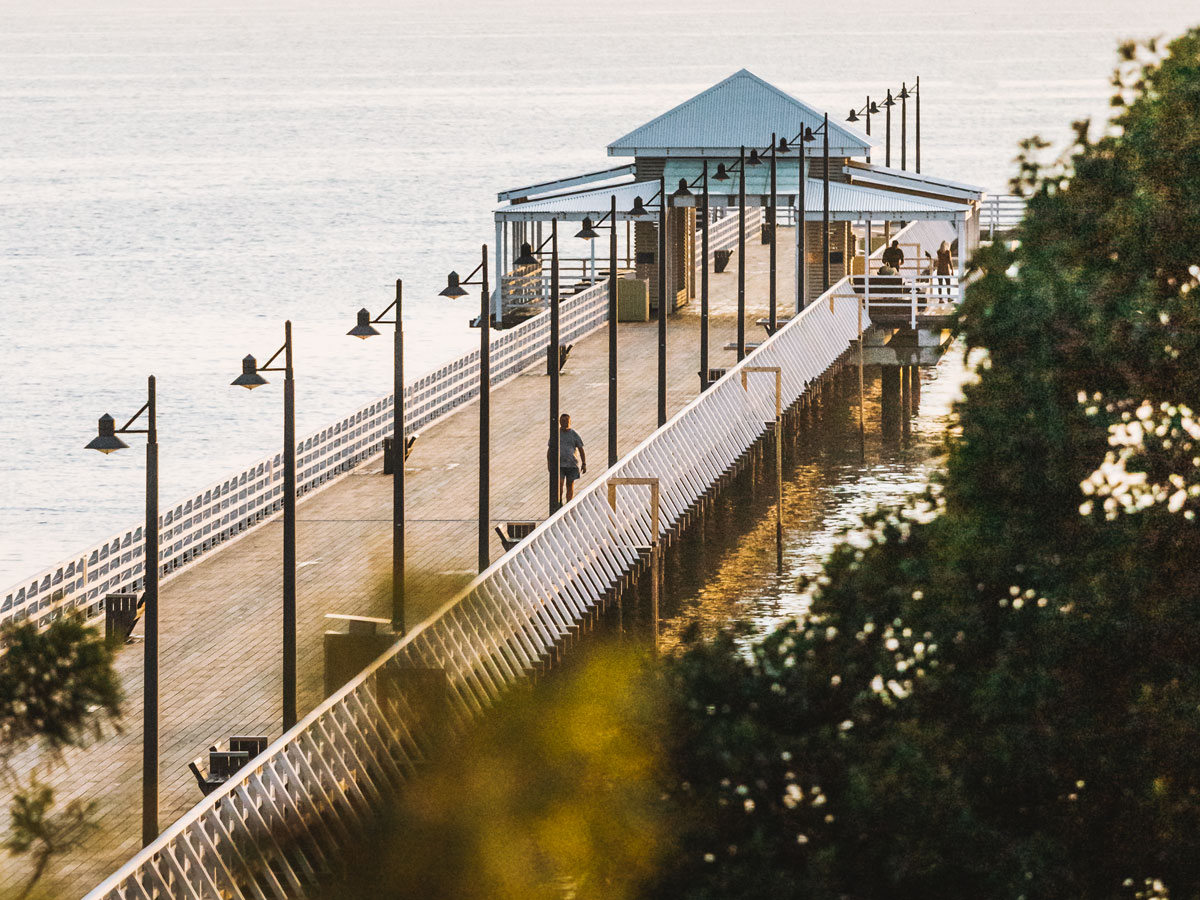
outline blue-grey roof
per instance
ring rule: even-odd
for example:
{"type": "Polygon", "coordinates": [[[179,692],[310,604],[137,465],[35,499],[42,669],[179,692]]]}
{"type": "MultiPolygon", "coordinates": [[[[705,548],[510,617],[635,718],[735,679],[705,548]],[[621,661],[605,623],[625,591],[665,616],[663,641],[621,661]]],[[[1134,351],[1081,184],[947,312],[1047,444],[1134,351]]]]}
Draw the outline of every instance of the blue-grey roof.
{"type": "MultiPolygon", "coordinates": [[[[735,156],[741,146],[766,148],[774,133],[791,141],[803,128],[817,129],[824,123],[823,113],[770,84],[743,68],[731,76],[613,142],[608,148],[609,156],[735,156]]],[[[870,136],[830,118],[830,156],[841,157],[866,156],[871,145],[870,136]]],[[[819,155],[823,149],[819,139],[808,146],[807,156],[819,155]]]]}

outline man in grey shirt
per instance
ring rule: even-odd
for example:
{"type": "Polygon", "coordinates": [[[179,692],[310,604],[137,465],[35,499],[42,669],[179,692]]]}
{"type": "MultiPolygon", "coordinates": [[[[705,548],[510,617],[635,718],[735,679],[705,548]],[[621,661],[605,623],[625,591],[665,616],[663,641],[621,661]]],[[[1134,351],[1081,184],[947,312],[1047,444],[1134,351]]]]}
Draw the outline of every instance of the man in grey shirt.
{"type": "MultiPolygon", "coordinates": [[[[570,415],[563,413],[559,419],[559,461],[558,499],[560,506],[564,501],[564,485],[566,502],[574,498],[574,482],[579,479],[582,473],[586,473],[586,455],[581,437],[570,426],[571,422],[570,415]]],[[[553,471],[552,446],[548,441],[547,460],[548,467],[553,471]]]]}

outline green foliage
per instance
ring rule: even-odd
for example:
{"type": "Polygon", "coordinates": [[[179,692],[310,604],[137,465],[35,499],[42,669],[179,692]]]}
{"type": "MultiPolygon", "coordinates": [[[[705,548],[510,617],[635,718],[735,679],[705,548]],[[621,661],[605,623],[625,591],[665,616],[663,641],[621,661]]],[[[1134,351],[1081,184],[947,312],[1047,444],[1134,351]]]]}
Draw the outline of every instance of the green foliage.
{"type": "Polygon", "coordinates": [[[1018,182],[1030,202],[1017,247],[988,247],[974,260],[983,277],[969,290],[959,327],[969,347],[987,351],[978,382],[967,387],[941,487],[930,498],[938,512],[929,522],[909,510],[880,513],[860,543],[837,549],[815,589],[812,620],[786,626],[746,651],[731,640],[694,648],[669,667],[673,772],[669,804],[680,817],[682,849],[654,892],[661,897],[1088,898],[1151,896],[1200,897],[1200,773],[1195,764],[1200,728],[1200,535],[1193,517],[1200,502],[1200,428],[1192,411],[1200,409],[1200,315],[1196,305],[1200,255],[1200,32],[1194,29],[1161,53],[1156,45],[1125,45],[1114,81],[1115,121],[1094,141],[1082,122],[1068,157],[1049,168],[1037,161],[1038,138],[1023,143],[1018,182]]]}
{"type": "Polygon", "coordinates": [[[118,681],[111,665],[113,650],[95,631],[72,618],[60,618],[41,631],[32,621],[10,626],[2,633],[9,649],[0,657],[0,761],[6,759],[26,742],[40,738],[52,749],[79,744],[96,732],[104,715],[116,716],[121,698],[118,681]]]}
{"type": "Polygon", "coordinates": [[[60,618],[41,631],[32,621],[4,628],[3,637],[8,649],[0,658],[0,781],[10,792],[10,828],[0,845],[12,854],[29,854],[33,864],[30,877],[19,897],[27,897],[54,857],[80,844],[95,828],[92,818],[95,802],[77,799],[56,812],[53,789],[39,781],[35,773],[23,776],[12,763],[16,752],[39,740],[53,763],[65,747],[83,745],[99,733],[104,722],[113,720],[120,712],[121,692],[112,665],[114,649],[93,630],[73,618],[60,618]]]}

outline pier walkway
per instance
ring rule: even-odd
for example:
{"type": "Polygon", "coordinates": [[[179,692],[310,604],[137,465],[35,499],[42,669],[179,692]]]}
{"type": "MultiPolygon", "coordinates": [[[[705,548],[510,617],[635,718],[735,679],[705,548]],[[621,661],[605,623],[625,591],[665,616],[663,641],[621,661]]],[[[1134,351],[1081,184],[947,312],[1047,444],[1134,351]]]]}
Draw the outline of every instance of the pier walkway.
{"type": "MultiPolygon", "coordinates": [[[[280,735],[281,522],[267,522],[179,572],[162,586],[160,604],[160,822],[164,830],[202,798],[186,763],[231,734],[280,735]]],[[[298,509],[298,696],[301,717],[322,699],[322,637],[327,612],[387,617],[390,603],[392,479],[381,474],[382,458],[377,456],[304,499],[298,509]]],[[[425,621],[476,575],[477,408],[472,403],[425,429],[406,465],[408,619],[412,626],[425,621]]],[[[75,799],[95,800],[101,829],[79,850],[56,860],[42,884],[51,897],[80,897],[139,851],[141,784],[142,655],[139,643],[120,652],[116,665],[127,700],[119,731],[82,750],[72,750],[43,776],[63,804],[75,799]]],[[[492,391],[492,511],[495,521],[545,519],[547,510],[546,437],[548,386],[544,365],[537,363],[492,391]]],[[[589,467],[579,491],[603,475],[607,460],[607,333],[603,328],[576,342],[561,378],[562,406],[587,444],[589,467]]],[[[656,429],[657,323],[620,324],[619,450],[623,457],[656,429]]],[[[668,328],[668,408],[672,416],[698,395],[699,308],[695,302],[670,318],[668,328]]],[[[719,349],[736,336],[736,274],[712,275],[711,364],[733,366],[735,353],[719,349]]],[[[767,249],[756,241],[747,245],[747,340],[762,340],[764,333],[753,324],[767,309],[767,249]]],[[[29,873],[25,862],[7,856],[0,870],[0,895],[19,886],[29,873]]],[[[791,266],[780,266],[778,297],[792,296],[791,266]]],[[[493,534],[492,561],[503,553],[493,534]]],[[[841,312],[853,332],[854,312],[841,312]]]]}

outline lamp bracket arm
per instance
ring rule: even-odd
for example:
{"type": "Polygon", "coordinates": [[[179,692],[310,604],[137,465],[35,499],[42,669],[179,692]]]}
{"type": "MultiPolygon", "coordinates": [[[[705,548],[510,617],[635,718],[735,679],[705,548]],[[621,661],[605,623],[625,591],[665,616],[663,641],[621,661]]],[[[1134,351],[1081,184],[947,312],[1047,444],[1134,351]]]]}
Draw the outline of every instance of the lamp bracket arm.
{"type": "Polygon", "coordinates": [[[266,363],[258,367],[258,371],[283,371],[283,368],[271,368],[271,364],[283,353],[287,346],[285,342],[266,362],[266,363]]]}
{"type": "Polygon", "coordinates": [[[130,427],[142,414],[148,410],[149,406],[149,400],[136,412],[121,428],[116,429],[115,433],[149,433],[149,429],[131,429],[130,427]]]}

